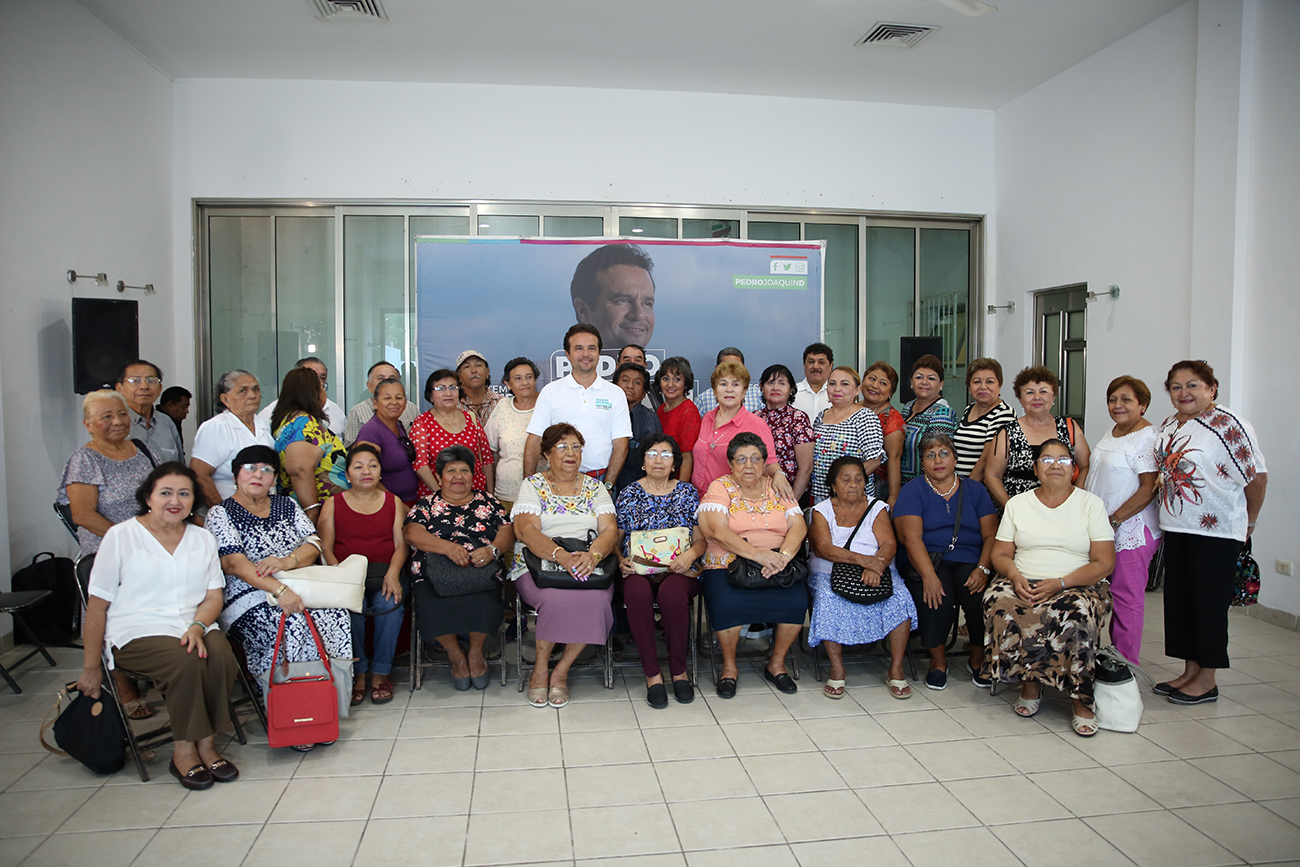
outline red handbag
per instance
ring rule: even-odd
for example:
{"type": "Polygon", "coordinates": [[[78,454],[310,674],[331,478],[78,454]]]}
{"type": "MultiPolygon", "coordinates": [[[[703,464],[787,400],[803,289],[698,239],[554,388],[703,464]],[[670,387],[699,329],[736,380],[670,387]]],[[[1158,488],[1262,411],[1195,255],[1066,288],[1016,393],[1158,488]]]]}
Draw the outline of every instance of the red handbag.
{"type": "Polygon", "coordinates": [[[303,615],[316,644],[325,674],[290,678],[280,683],[275,682],[276,658],[281,650],[288,611],[282,614],[273,651],[267,699],[267,726],[269,746],[273,748],[303,744],[329,743],[339,737],[338,698],[326,649],[309,612],[304,610],[303,615]]]}

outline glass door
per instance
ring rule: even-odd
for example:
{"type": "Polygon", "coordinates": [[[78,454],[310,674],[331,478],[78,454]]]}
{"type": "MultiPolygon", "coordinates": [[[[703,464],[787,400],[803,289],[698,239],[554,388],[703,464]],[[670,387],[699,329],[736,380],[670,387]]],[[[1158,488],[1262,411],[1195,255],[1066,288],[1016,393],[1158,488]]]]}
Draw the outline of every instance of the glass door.
{"type": "Polygon", "coordinates": [[[1035,294],[1035,359],[1058,376],[1061,386],[1052,410],[1054,415],[1071,417],[1080,425],[1084,424],[1086,368],[1086,283],[1042,291],[1035,294]]]}

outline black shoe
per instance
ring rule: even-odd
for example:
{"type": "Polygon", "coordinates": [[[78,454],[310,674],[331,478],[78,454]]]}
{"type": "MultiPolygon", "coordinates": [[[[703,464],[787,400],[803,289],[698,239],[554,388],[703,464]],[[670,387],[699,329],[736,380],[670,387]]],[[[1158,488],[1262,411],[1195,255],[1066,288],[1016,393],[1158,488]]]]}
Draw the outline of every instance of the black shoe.
{"type": "Polygon", "coordinates": [[[233,781],[239,777],[239,772],[236,766],[231,762],[225,759],[220,759],[208,767],[209,772],[214,781],[220,783],[224,783],[233,781]]]}
{"type": "Polygon", "coordinates": [[[211,789],[214,784],[214,779],[210,771],[201,763],[194,766],[183,774],[178,770],[174,762],[169,762],[169,769],[171,773],[181,784],[185,789],[196,791],[211,789]]]}
{"type": "Polygon", "coordinates": [[[946,688],[947,682],[947,675],[946,670],[941,670],[936,669],[929,671],[925,679],[926,687],[932,690],[942,690],[946,688]]]}
{"type": "Polygon", "coordinates": [[[657,709],[665,709],[668,705],[666,686],[662,683],[652,685],[648,686],[646,700],[651,707],[657,709]]]}
{"type": "Polygon", "coordinates": [[[1161,696],[1168,696],[1177,689],[1168,682],[1160,682],[1155,684],[1152,690],[1154,694],[1161,696]]]}
{"type": "Polygon", "coordinates": [[[1216,686],[1205,693],[1195,696],[1185,693],[1178,689],[1173,689],[1167,696],[1169,702],[1181,705],[1193,705],[1216,702],[1219,696],[1219,692],[1216,686]]]}
{"type": "Polygon", "coordinates": [[[675,700],[679,703],[684,704],[688,704],[692,702],[694,698],[694,689],[689,679],[673,680],[673,687],[675,700]]]}
{"type": "Polygon", "coordinates": [[[992,687],[992,678],[983,676],[982,669],[976,669],[968,665],[968,670],[971,675],[972,683],[979,688],[988,689],[992,687]]]}
{"type": "Polygon", "coordinates": [[[765,667],[764,670],[764,676],[767,681],[771,683],[781,692],[787,694],[792,694],[797,692],[797,685],[788,673],[783,672],[779,674],[774,674],[765,667]]]}
{"type": "Polygon", "coordinates": [[[721,698],[726,699],[730,699],[735,697],[737,689],[737,678],[721,678],[717,684],[717,695],[721,698]]]}

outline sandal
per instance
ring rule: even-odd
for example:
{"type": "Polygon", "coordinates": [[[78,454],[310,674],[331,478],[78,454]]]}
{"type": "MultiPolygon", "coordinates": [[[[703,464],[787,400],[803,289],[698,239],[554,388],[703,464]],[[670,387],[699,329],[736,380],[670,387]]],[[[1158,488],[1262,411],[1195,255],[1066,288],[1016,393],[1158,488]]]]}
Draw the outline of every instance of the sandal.
{"type": "Polygon", "coordinates": [[[912,695],[912,689],[906,680],[897,680],[887,679],[886,682],[889,689],[890,693],[894,698],[902,700],[909,699],[912,695]]]}
{"type": "Polygon", "coordinates": [[[141,720],[150,718],[154,716],[155,712],[148,704],[144,697],[140,697],[124,703],[124,708],[129,719],[136,720],[141,720]]]}
{"type": "Polygon", "coordinates": [[[1076,714],[1072,716],[1072,726],[1076,734],[1082,737],[1091,737],[1098,733],[1099,727],[1095,717],[1087,718],[1081,717],[1076,714]]]}
{"type": "Polygon", "coordinates": [[[392,701],[394,696],[393,686],[391,681],[386,681],[376,684],[372,682],[371,689],[371,699],[373,704],[384,704],[392,701]]]}
{"type": "Polygon", "coordinates": [[[364,701],[366,693],[366,688],[363,675],[361,682],[354,682],[350,700],[350,706],[355,707],[361,705],[364,701]]]}
{"type": "Polygon", "coordinates": [[[550,706],[557,709],[564,707],[570,702],[570,693],[568,687],[551,686],[548,695],[548,701],[550,706]]]}
{"type": "Polygon", "coordinates": [[[529,687],[527,695],[527,700],[530,705],[536,708],[544,708],[548,706],[548,687],[529,687]]]}
{"type": "Polygon", "coordinates": [[[1041,698],[1031,699],[1020,698],[1015,702],[1014,709],[1017,714],[1023,717],[1028,718],[1032,717],[1039,712],[1041,702],[1041,698]]]}
{"type": "Polygon", "coordinates": [[[838,700],[843,698],[845,690],[845,680],[841,679],[832,679],[828,678],[824,687],[823,693],[826,698],[838,700]]]}

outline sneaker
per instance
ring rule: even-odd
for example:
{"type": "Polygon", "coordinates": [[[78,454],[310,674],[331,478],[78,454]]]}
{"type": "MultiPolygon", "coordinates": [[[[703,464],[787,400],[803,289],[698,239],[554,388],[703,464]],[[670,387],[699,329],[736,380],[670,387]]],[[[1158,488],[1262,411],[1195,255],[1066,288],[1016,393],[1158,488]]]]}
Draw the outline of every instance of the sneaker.
{"type": "Polygon", "coordinates": [[[968,670],[971,675],[972,683],[979,688],[990,689],[992,685],[992,679],[982,675],[981,671],[973,668],[968,665],[968,670]]]}
{"type": "Polygon", "coordinates": [[[928,672],[925,681],[927,688],[934,690],[942,690],[946,688],[947,682],[947,674],[945,670],[940,670],[936,669],[928,672]]]}

